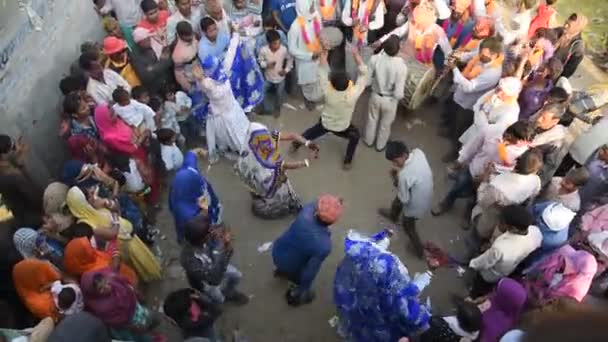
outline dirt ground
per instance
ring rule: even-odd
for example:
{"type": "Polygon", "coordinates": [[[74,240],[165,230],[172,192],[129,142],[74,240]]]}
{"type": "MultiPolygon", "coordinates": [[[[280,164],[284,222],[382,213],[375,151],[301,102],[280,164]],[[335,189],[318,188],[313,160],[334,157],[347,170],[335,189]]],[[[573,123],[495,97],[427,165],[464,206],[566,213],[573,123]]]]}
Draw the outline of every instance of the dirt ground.
{"type": "MultiPolygon", "coordinates": [[[[228,341],[236,328],[252,342],[341,341],[336,332],[327,321],[335,315],[332,286],[336,268],[343,255],[343,240],[349,228],[371,233],[384,229],[385,224],[376,214],[377,208],[389,205],[395,193],[388,176],[389,164],[382,154],[360,143],[356,152],[352,171],[342,171],[341,164],[347,141],[327,134],[319,140],[321,151],[319,159],[313,161],[310,168],[290,172],[289,176],[297,192],[305,202],[314,200],[321,193],[331,193],[345,198],[345,213],[332,229],[333,250],[323,265],[314,283],[317,298],[313,303],[297,308],[288,307],[283,296],[288,284],[273,277],[273,265],[269,251],[258,253],[258,247],[277,238],[289,225],[293,217],[272,221],[261,220],[251,215],[249,194],[232,170],[232,162],[224,160],[208,169],[207,161],[201,162],[201,169],[215,188],[224,206],[224,220],[235,233],[235,253],[232,262],[245,274],[240,288],[251,297],[250,303],[243,307],[225,306],[225,310],[216,327],[223,339],[228,341]]],[[[441,158],[449,145],[446,140],[437,136],[438,112],[443,109],[441,103],[426,106],[414,112],[407,112],[402,107],[392,129],[392,139],[402,139],[411,148],[420,148],[425,152],[433,170],[436,202],[444,195],[450,185],[441,158]]],[[[173,223],[165,201],[157,225],[167,237],[161,244],[165,261],[165,279],[149,286],[147,293],[150,304],[155,308],[170,291],[188,285],[178,261],[179,248],[175,241],[173,223]]],[[[463,238],[465,233],[460,227],[463,202],[458,202],[454,210],[440,217],[428,216],[419,222],[418,229],[422,239],[432,241],[441,247],[456,253],[464,248],[463,238]]],[[[442,269],[435,274],[430,285],[423,293],[423,299],[430,295],[433,313],[441,315],[451,312],[450,298],[453,293],[464,293],[467,288],[455,269],[442,269]]],[[[275,129],[301,132],[319,119],[319,111],[311,112],[299,109],[295,111],[283,108],[280,118],[258,116],[253,119],[262,122],[275,129]]],[[[426,264],[414,256],[408,249],[408,239],[402,231],[397,231],[390,248],[398,255],[412,274],[426,270],[426,264]]],[[[579,72],[570,79],[574,87],[580,89],[591,84],[606,80],[605,74],[599,73],[588,63],[580,68],[579,72]]],[[[359,102],[352,122],[360,129],[364,127],[367,114],[368,94],[364,93],[359,102]]],[[[162,328],[169,336],[171,341],[180,341],[176,329],[165,323],[162,328]]],[[[288,154],[288,145],[282,145],[282,152],[287,159],[304,158],[306,152],[301,150],[299,155],[288,154]]],[[[303,103],[297,98],[291,97],[287,101],[298,109],[303,103]]]]}

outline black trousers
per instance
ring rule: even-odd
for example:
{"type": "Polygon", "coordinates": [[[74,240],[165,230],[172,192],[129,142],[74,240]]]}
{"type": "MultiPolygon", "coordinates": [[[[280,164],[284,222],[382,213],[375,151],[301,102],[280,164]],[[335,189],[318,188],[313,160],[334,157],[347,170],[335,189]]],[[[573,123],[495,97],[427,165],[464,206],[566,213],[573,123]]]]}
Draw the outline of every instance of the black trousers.
{"type": "Polygon", "coordinates": [[[360,134],[358,130],[351,124],[343,131],[338,132],[329,130],[322,126],[321,119],[317,124],[307,129],[302,135],[305,139],[310,140],[314,140],[328,133],[331,133],[335,135],[348,140],[348,144],[346,154],[344,159],[344,163],[351,163],[358,144],[360,138],[360,134]]]}
{"type": "Polygon", "coordinates": [[[458,141],[459,137],[474,123],[474,111],[464,108],[454,101],[453,96],[446,100],[444,111],[442,113],[442,123],[451,131],[450,138],[455,141],[458,141]]]}
{"type": "Polygon", "coordinates": [[[416,228],[416,224],[417,218],[411,217],[401,216],[403,205],[399,198],[396,196],[391,205],[391,215],[394,220],[395,221],[399,222],[398,219],[401,218],[400,222],[404,231],[407,235],[417,256],[421,258],[424,257],[424,248],[421,240],[416,228]]]}

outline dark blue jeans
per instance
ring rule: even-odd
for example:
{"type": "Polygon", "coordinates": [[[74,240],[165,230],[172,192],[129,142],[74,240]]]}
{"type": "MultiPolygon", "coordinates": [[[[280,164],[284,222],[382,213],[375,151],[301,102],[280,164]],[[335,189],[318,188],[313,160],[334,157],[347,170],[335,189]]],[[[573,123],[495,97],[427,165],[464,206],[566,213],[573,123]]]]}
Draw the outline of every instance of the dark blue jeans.
{"type": "Polygon", "coordinates": [[[266,80],[264,83],[263,91],[264,95],[263,105],[264,113],[267,114],[273,113],[275,111],[280,111],[282,105],[285,97],[285,79],[278,83],[273,83],[266,80]]]}
{"type": "Polygon", "coordinates": [[[456,173],[455,181],[443,200],[442,205],[449,209],[453,206],[455,201],[459,198],[471,197],[474,196],[474,192],[475,190],[473,182],[473,178],[467,165],[456,173]]]}

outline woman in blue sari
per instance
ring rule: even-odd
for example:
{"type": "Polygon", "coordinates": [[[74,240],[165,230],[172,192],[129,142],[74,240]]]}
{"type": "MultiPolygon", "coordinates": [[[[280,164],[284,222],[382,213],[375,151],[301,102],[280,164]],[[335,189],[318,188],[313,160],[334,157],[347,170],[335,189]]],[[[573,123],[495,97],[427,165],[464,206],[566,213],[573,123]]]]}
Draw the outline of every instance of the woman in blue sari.
{"type": "Polygon", "coordinates": [[[383,231],[371,237],[363,236],[351,230],[345,240],[345,257],[338,266],[334,283],[334,298],[340,321],[340,334],[349,342],[373,342],[396,341],[403,337],[411,337],[428,328],[428,323],[431,316],[429,308],[419,302],[419,296],[424,287],[431,281],[428,272],[411,279],[406,268],[397,256],[388,251],[388,231],[383,231]]]}
{"type": "MultiPolygon", "coordinates": [[[[211,17],[206,17],[201,21],[203,34],[199,43],[198,56],[200,61],[203,61],[210,55],[222,60],[223,68],[229,79],[234,96],[242,108],[246,113],[251,112],[257,104],[261,102],[263,98],[263,90],[264,78],[258,66],[254,52],[245,45],[240,39],[238,32],[230,33],[223,25],[219,25],[211,17]]],[[[201,117],[206,116],[207,111],[200,111],[196,114],[201,117]]]]}
{"type": "Polygon", "coordinates": [[[217,196],[211,185],[202,175],[199,170],[197,155],[203,158],[207,151],[200,149],[196,149],[185,153],[184,160],[182,167],[176,173],[171,186],[169,197],[169,207],[175,221],[177,240],[181,243],[184,238],[184,227],[186,223],[196,216],[203,210],[207,212],[211,225],[215,226],[221,224],[222,207],[217,196]]]}

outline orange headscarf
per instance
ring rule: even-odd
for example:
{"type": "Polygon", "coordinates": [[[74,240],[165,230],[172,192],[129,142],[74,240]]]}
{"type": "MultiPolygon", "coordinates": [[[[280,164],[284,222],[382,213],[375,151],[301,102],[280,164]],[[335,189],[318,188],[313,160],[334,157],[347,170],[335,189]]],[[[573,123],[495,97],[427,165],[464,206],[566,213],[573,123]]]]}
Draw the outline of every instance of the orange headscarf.
{"type": "MultiPolygon", "coordinates": [[[[112,257],[107,253],[94,248],[87,237],[82,237],[71,240],[66,246],[64,250],[64,257],[63,264],[65,271],[76,276],[81,276],[84,272],[93,271],[109,267],[111,263],[112,257]]],[[[119,272],[128,279],[130,284],[136,287],[138,279],[135,272],[129,267],[123,263],[121,263],[119,272]]]]}
{"type": "Polygon", "coordinates": [[[15,288],[20,298],[31,313],[37,318],[42,319],[49,317],[56,321],[58,318],[58,313],[56,309],[50,289],[50,286],[53,282],[61,279],[60,273],[48,262],[36,259],[25,259],[15,265],[12,272],[12,276],[15,288]],[[41,288],[48,286],[49,287],[41,291],[41,288]]]}

